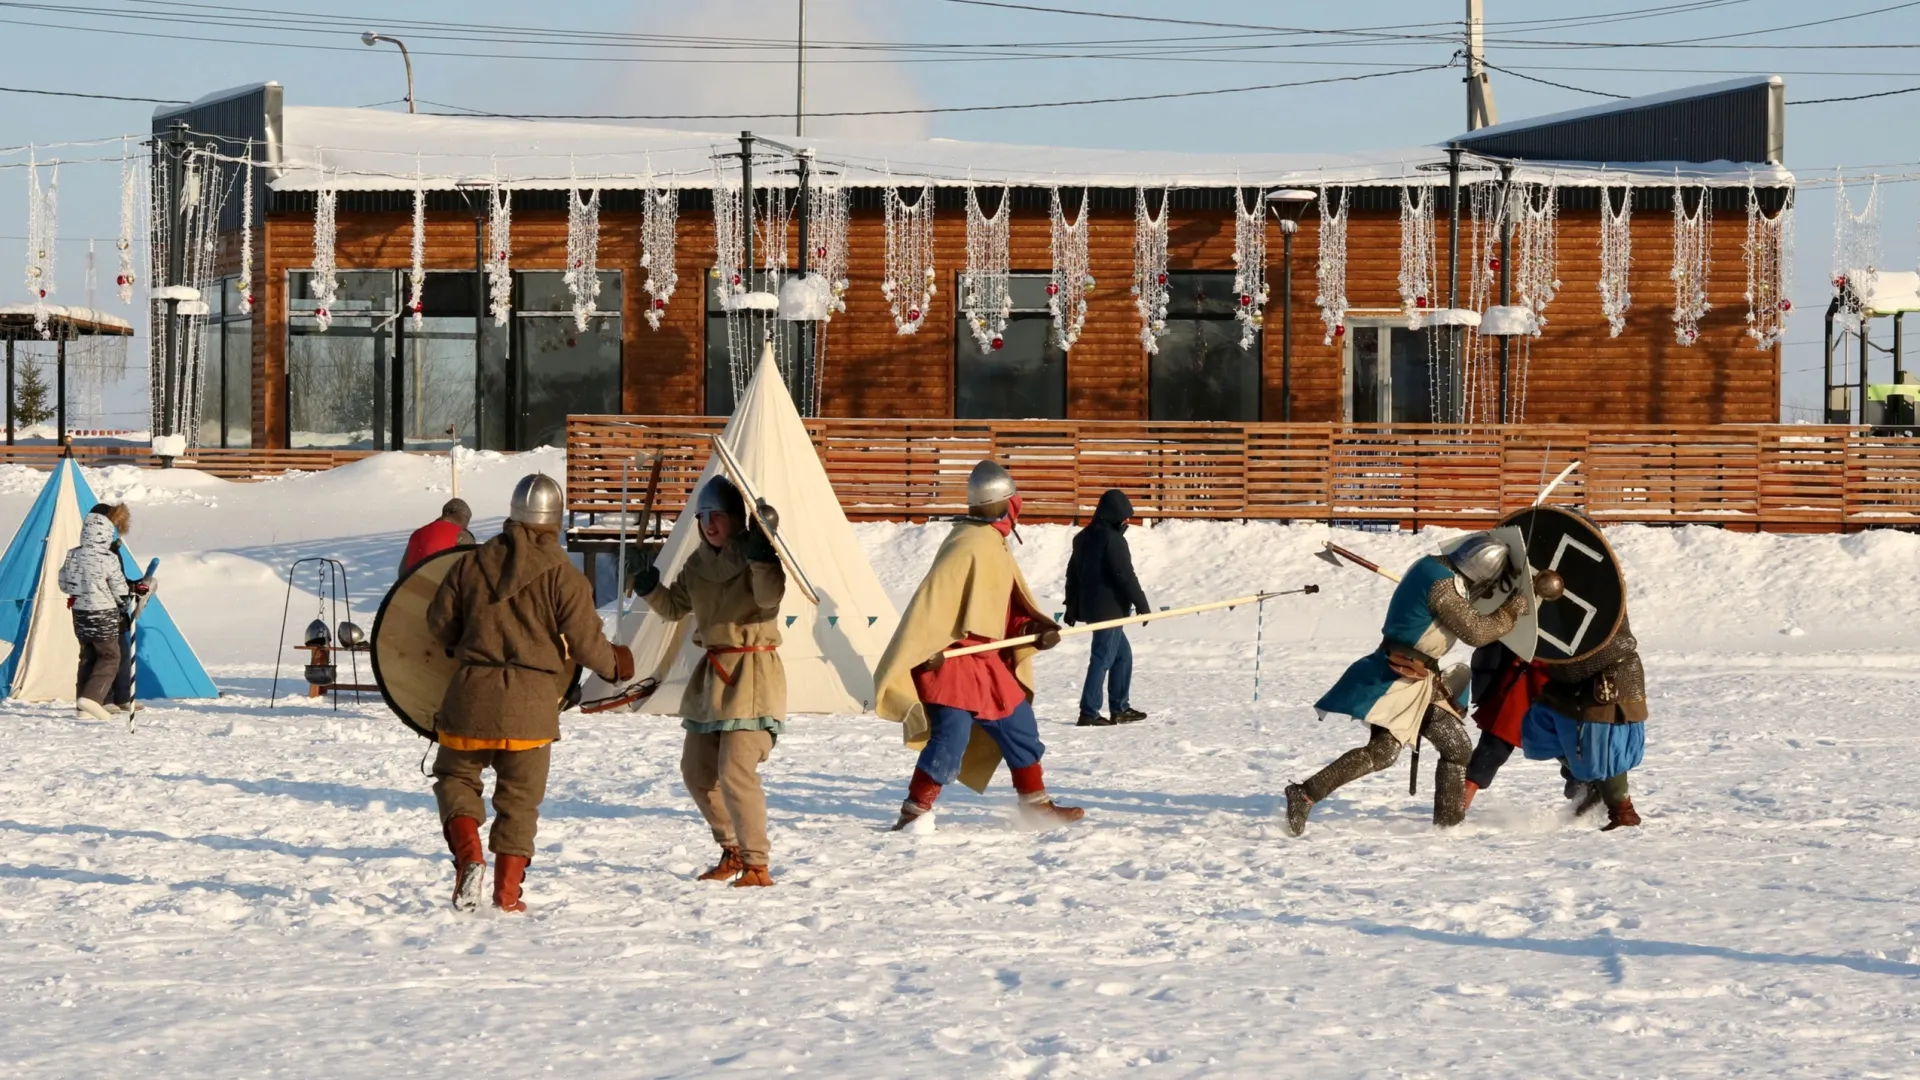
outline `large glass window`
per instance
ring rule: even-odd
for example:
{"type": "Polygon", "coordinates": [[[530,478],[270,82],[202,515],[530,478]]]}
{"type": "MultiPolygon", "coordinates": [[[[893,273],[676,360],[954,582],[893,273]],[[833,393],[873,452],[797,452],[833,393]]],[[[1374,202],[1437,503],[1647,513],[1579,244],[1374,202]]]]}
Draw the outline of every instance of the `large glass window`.
{"type": "Polygon", "coordinates": [[[620,408],[623,282],[621,272],[602,270],[596,305],[599,313],[589,318],[586,330],[578,329],[572,310],[572,298],[560,272],[528,272],[517,275],[516,346],[509,368],[510,397],[517,402],[511,439],[517,448],[565,444],[567,415],[617,413],[620,408]]]}
{"type": "Polygon", "coordinates": [[[330,328],[323,332],[314,316],[318,306],[311,293],[312,272],[300,271],[289,274],[289,336],[287,356],[289,443],[292,447],[385,448],[388,434],[386,382],[393,352],[397,275],[392,271],[342,271],[337,274],[338,288],[330,328]]]}
{"type": "Polygon", "coordinates": [[[217,294],[207,296],[209,310],[204,328],[202,363],[200,369],[200,417],[196,445],[202,447],[246,447],[251,445],[252,315],[242,309],[242,297],[235,277],[221,280],[217,294]]]}
{"type": "MultiPolygon", "coordinates": [[[[812,323],[779,320],[772,312],[741,312],[730,322],[721,300],[728,292],[720,286],[717,269],[706,274],[706,336],[704,354],[705,387],[704,406],[707,415],[730,416],[735,408],[733,352],[737,335],[738,345],[746,355],[741,384],[750,379],[771,325],[781,336],[777,354],[784,358],[800,357],[809,340],[812,323]]],[[[772,293],[778,288],[767,271],[763,270],[751,274],[751,290],[772,293]]],[[[811,402],[803,399],[802,389],[789,384],[789,391],[803,415],[811,414],[811,402]]],[[[804,373],[812,369],[803,363],[797,367],[804,373]]]]}
{"type": "Polygon", "coordinates": [[[1242,325],[1235,317],[1240,308],[1231,273],[1176,272],[1169,275],[1170,292],[1165,334],[1158,340],[1158,352],[1149,358],[1149,412],[1151,419],[1174,421],[1259,421],[1262,391],[1261,368],[1262,335],[1256,331],[1249,347],[1242,349],[1242,325]]]}
{"type": "Polygon", "coordinates": [[[1435,419],[1434,373],[1447,369],[1443,328],[1406,329],[1404,319],[1349,319],[1346,337],[1346,418],[1353,423],[1434,423],[1435,419]]]}
{"type": "MultiPolygon", "coordinates": [[[[1066,415],[1066,376],[1067,354],[1054,339],[1052,317],[1047,307],[1048,274],[1010,274],[1011,314],[999,349],[982,348],[962,312],[956,311],[954,416],[961,419],[1064,419],[1066,415]]],[[[966,296],[967,283],[963,274],[955,295],[966,296]]]]}

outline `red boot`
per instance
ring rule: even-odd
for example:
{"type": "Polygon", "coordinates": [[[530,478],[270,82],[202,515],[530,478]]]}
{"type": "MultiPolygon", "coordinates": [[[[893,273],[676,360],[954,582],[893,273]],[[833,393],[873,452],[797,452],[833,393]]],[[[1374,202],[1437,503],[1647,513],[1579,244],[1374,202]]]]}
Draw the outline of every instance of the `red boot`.
{"type": "Polygon", "coordinates": [[[1475,796],[1480,789],[1479,785],[1468,779],[1464,785],[1464,798],[1462,808],[1463,813],[1470,808],[1475,796]]]}
{"type": "Polygon", "coordinates": [[[514,855],[500,854],[496,856],[496,875],[494,891],[494,906],[506,913],[524,913],[527,909],[521,898],[521,887],[526,869],[530,861],[527,857],[514,855]]]}
{"type": "Polygon", "coordinates": [[[443,830],[455,862],[456,880],[452,900],[453,908],[462,911],[472,911],[478,909],[485,869],[485,859],[479,833],[479,821],[465,816],[450,819],[443,830]]]}

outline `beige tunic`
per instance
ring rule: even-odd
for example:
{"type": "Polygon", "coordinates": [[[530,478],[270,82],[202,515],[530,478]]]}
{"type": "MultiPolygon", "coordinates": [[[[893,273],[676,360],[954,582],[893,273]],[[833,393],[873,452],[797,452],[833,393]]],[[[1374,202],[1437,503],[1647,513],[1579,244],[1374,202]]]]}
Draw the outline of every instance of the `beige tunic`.
{"type": "Polygon", "coordinates": [[[720,550],[701,542],[685,562],[672,583],[653,590],[645,599],[651,609],[665,619],[676,620],[694,616],[693,644],[708,653],[694,669],[681,699],[681,715],[689,721],[704,722],[786,717],[786,679],[776,648],[780,645],[779,611],[786,584],[784,569],[776,562],[751,562],[744,556],[744,538],[737,538],[720,550]],[[755,651],[725,652],[744,646],[755,651]]]}

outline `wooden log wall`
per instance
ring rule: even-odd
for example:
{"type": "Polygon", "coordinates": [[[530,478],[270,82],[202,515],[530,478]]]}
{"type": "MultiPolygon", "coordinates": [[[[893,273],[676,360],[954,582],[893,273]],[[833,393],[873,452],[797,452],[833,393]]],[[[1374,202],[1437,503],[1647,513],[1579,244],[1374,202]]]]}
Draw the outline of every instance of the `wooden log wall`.
{"type": "MultiPolygon", "coordinates": [[[[1757,350],[1745,334],[1743,219],[1724,216],[1711,241],[1710,309],[1695,346],[1677,345],[1672,328],[1671,214],[1648,209],[1634,216],[1633,305],[1624,335],[1612,339],[1598,305],[1599,212],[1562,210],[1559,237],[1560,290],[1543,337],[1516,349],[1516,384],[1524,376],[1527,421],[1590,424],[1770,423],[1778,418],[1780,350],[1757,350]]],[[[882,214],[862,209],[851,215],[848,309],[830,324],[823,377],[823,415],[880,418],[953,416],[957,278],[965,263],[965,214],[944,208],[935,216],[939,291],[924,327],[915,335],[897,335],[879,288],[884,264],[882,214]]],[[[705,291],[713,244],[711,213],[689,210],[681,213],[677,259],[679,286],[657,332],[645,324],[637,212],[603,211],[600,266],[625,271],[623,408],[636,414],[704,414],[705,291]]],[[[1145,420],[1148,413],[1148,367],[1128,286],[1132,275],[1133,212],[1095,209],[1090,244],[1094,288],[1085,331],[1068,359],[1067,420],[1145,420]]],[[[269,216],[257,240],[254,414],[256,446],[285,446],[287,273],[311,265],[311,213],[279,212],[269,216]]],[[[1309,212],[1296,237],[1294,254],[1293,419],[1326,422],[1342,420],[1345,372],[1340,342],[1328,346],[1314,297],[1318,222],[1309,212]]],[[[1398,307],[1399,229],[1397,212],[1355,209],[1349,225],[1349,296],[1355,315],[1387,316],[1398,307]]],[[[341,269],[399,269],[409,265],[410,215],[340,211],[337,262],[341,269]]],[[[1171,269],[1231,271],[1233,217],[1226,209],[1186,210],[1170,210],[1171,269]]],[[[521,270],[564,269],[565,214],[515,210],[511,263],[521,270]]],[[[1270,301],[1262,343],[1263,419],[1281,417],[1281,236],[1268,219],[1270,301]]],[[[434,211],[428,217],[426,263],[432,269],[474,269],[474,220],[467,214],[434,211]]],[[[1042,210],[1014,209],[1012,269],[1044,272],[1050,263],[1048,217],[1042,210]]],[[[1443,219],[1439,273],[1446,274],[1443,219]]]]}

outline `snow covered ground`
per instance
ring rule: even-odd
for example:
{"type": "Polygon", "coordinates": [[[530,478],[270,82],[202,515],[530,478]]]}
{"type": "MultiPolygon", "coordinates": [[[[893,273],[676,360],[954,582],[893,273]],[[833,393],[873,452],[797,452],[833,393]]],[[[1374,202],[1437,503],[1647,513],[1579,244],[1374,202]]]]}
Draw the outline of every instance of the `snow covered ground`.
{"type": "MultiPolygon", "coordinates": [[[[1353,785],[1319,807],[1305,838],[1285,836],[1278,793],[1358,739],[1352,724],[1314,721],[1308,703],[1376,639],[1388,583],[1312,560],[1325,528],[1183,523],[1129,533],[1150,596],[1165,605],[1317,580],[1326,592],[1267,605],[1254,701],[1255,610],[1164,623],[1134,634],[1141,725],[1073,728],[1084,643],[1040,659],[1041,711],[1053,792],[1089,811],[1081,827],[1035,834],[1009,824],[1010,793],[950,790],[930,835],[887,834],[912,761],[892,725],[856,716],[800,719],[767,765],[779,888],[737,891],[690,880],[714,852],[677,778],[678,726],[666,718],[570,717],[556,757],[524,918],[455,915],[419,741],[378,706],[266,705],[289,561],[315,553],[346,560],[367,621],[410,529],[434,515],[448,479],[432,462],[384,456],[330,473],[252,485],[119,468],[90,476],[100,494],[135,503],[135,553],[163,557],[167,602],[229,696],[187,708],[153,707],[138,732],[77,723],[61,708],[0,704],[9,752],[0,767],[0,1069],[8,1076],[706,1075],[993,1076],[1532,1077],[1920,1076],[1920,805],[1913,782],[1920,536],[1750,537],[1702,529],[1615,529],[1652,685],[1648,760],[1633,780],[1645,828],[1606,835],[1565,818],[1553,767],[1515,760],[1459,830],[1430,827],[1431,752],[1418,799],[1407,796],[1404,766],[1353,785]]],[[[881,578],[903,600],[938,544],[942,526],[860,526],[881,578]]],[[[527,460],[474,455],[461,478],[488,535],[527,460]]],[[[1017,554],[1041,594],[1057,599],[1070,530],[1032,527],[1017,554]]],[[[1341,542],[1398,567],[1440,537],[1347,533],[1341,542]]],[[[0,468],[0,523],[10,533],[44,477],[0,468]]],[[[311,619],[312,595],[295,592],[293,622],[311,619]]]]}

